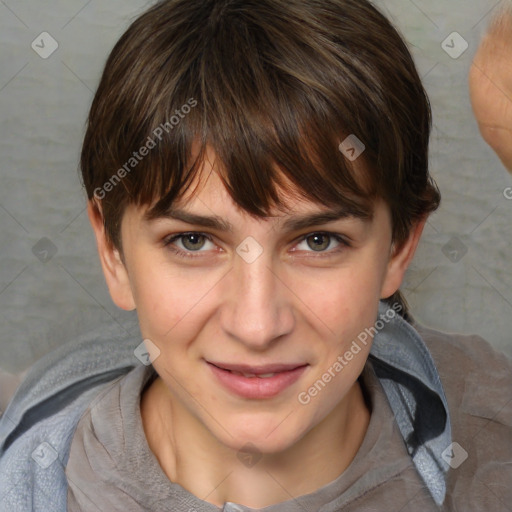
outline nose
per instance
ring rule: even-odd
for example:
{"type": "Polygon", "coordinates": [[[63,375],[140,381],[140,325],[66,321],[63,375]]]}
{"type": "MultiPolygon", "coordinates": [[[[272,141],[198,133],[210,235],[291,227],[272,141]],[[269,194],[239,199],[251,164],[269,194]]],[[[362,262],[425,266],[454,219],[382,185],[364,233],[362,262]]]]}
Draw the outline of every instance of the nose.
{"type": "Polygon", "coordinates": [[[294,295],[277,274],[277,266],[273,270],[271,259],[264,253],[255,261],[248,263],[241,257],[235,256],[233,269],[226,277],[223,307],[220,318],[223,330],[231,337],[253,350],[264,351],[277,340],[293,330],[295,321],[291,297],[294,295]]]}

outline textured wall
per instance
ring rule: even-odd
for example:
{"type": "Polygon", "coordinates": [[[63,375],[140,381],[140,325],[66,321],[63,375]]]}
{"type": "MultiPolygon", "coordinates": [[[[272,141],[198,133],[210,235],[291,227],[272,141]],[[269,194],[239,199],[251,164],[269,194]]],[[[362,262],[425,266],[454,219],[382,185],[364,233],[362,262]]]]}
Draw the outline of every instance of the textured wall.
{"type": "MultiPolygon", "coordinates": [[[[137,331],[136,315],[118,310],[111,301],[102,276],[86,214],[84,196],[78,177],[77,165],[86,114],[107,53],[128,23],[149,4],[134,0],[47,0],[4,0],[0,2],[0,155],[0,342],[2,349],[0,361],[0,389],[4,373],[18,374],[51,349],[92,328],[103,334],[137,331]]],[[[512,200],[505,197],[512,180],[496,157],[480,138],[472,116],[468,95],[467,74],[478,43],[494,9],[500,5],[489,0],[388,0],[376,2],[392,19],[408,40],[431,99],[434,115],[431,167],[443,194],[443,206],[430,220],[403,288],[417,319],[426,324],[444,330],[479,334],[512,355],[512,200]]]]}

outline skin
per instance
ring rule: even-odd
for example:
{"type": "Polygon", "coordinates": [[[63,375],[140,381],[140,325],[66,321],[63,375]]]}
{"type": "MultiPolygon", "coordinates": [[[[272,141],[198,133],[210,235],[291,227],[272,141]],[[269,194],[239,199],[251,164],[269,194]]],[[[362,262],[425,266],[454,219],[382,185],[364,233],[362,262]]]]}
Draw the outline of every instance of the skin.
{"type": "MultiPolygon", "coordinates": [[[[172,219],[144,220],[145,208],[128,207],[122,221],[123,256],[109,244],[104,233],[100,210],[91,203],[88,209],[108,287],[115,304],[124,309],[137,309],[142,334],[162,351],[153,364],[160,377],[142,394],[141,415],[148,444],[168,478],[200,498],[221,507],[228,500],[258,509],[314,491],[338,477],[350,464],[363,441],[370,417],[358,380],[370,348],[370,343],[307,405],[300,404],[296,397],[322,376],[364,328],[375,324],[379,300],[396,292],[419,241],[425,220],[415,224],[407,241],[398,249],[392,245],[390,213],[383,201],[376,202],[372,221],[350,218],[291,232],[285,231],[283,222],[291,217],[326,210],[314,202],[289,200],[289,212],[262,219],[253,218],[238,207],[231,199],[215,171],[215,156],[212,150],[205,161],[199,189],[176,205],[193,213],[218,216],[234,225],[232,234],[172,219]],[[296,382],[272,399],[247,399],[231,394],[216,380],[205,360],[248,364],[287,363],[307,363],[307,369],[296,382]],[[179,258],[164,243],[170,235],[192,231],[209,234],[213,241],[204,240],[191,258],[179,258]],[[304,236],[327,231],[351,238],[351,247],[345,247],[330,237],[319,254],[304,236]],[[238,245],[250,235],[264,248],[260,257],[250,264],[235,253],[238,245]],[[236,454],[249,442],[262,458],[252,467],[245,466],[236,454]]],[[[186,251],[183,238],[173,245],[186,251]]]]}
{"type": "Polygon", "coordinates": [[[497,154],[508,171],[512,174],[512,8],[500,13],[491,24],[488,32],[483,39],[474,58],[469,75],[470,96],[474,114],[479,126],[480,131],[484,139],[497,154]]]}

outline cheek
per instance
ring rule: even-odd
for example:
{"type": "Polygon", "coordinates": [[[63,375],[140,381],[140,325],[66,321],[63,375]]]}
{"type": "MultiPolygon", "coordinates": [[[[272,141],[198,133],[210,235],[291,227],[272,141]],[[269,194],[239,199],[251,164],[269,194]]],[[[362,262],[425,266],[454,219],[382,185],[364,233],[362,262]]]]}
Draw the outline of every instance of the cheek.
{"type": "MultiPolygon", "coordinates": [[[[178,339],[188,338],[201,324],[203,318],[207,318],[209,309],[221,276],[218,271],[180,268],[176,266],[172,267],[166,261],[149,264],[142,264],[135,267],[132,277],[132,285],[142,336],[164,342],[169,338],[178,339]]],[[[140,261],[152,261],[147,258],[140,261]]]]}
{"type": "Polygon", "coordinates": [[[375,259],[361,257],[358,262],[336,270],[332,269],[324,274],[311,274],[300,280],[303,284],[299,289],[298,296],[310,311],[310,321],[318,325],[324,324],[323,330],[335,337],[336,343],[340,344],[342,340],[346,340],[358,334],[363,329],[374,323],[377,314],[383,275],[382,265],[378,264],[375,259]]]}

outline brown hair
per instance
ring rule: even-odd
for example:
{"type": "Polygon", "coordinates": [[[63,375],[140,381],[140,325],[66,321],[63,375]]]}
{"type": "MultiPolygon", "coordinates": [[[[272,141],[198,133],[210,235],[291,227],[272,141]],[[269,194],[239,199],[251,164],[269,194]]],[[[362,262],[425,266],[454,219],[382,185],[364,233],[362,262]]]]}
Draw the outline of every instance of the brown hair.
{"type": "MultiPolygon", "coordinates": [[[[88,198],[99,200],[108,239],[121,250],[120,225],[125,207],[130,203],[151,206],[150,212],[156,216],[185,194],[200,169],[206,145],[211,145],[223,167],[221,178],[234,201],[248,213],[262,217],[282,205],[279,193],[285,175],[300,196],[327,206],[343,204],[360,214],[371,215],[373,200],[380,196],[390,207],[393,225],[393,241],[397,246],[406,239],[412,224],[439,206],[440,194],[428,171],[428,146],[431,127],[430,105],[410,54],[402,38],[384,16],[366,0],[162,0],[134,21],[111,51],[92,105],[81,156],[81,169],[88,198]],[[365,150],[355,163],[344,156],[337,146],[352,133],[364,143],[365,150]]],[[[406,313],[405,303],[399,292],[389,299],[401,302],[406,313]]]]}

